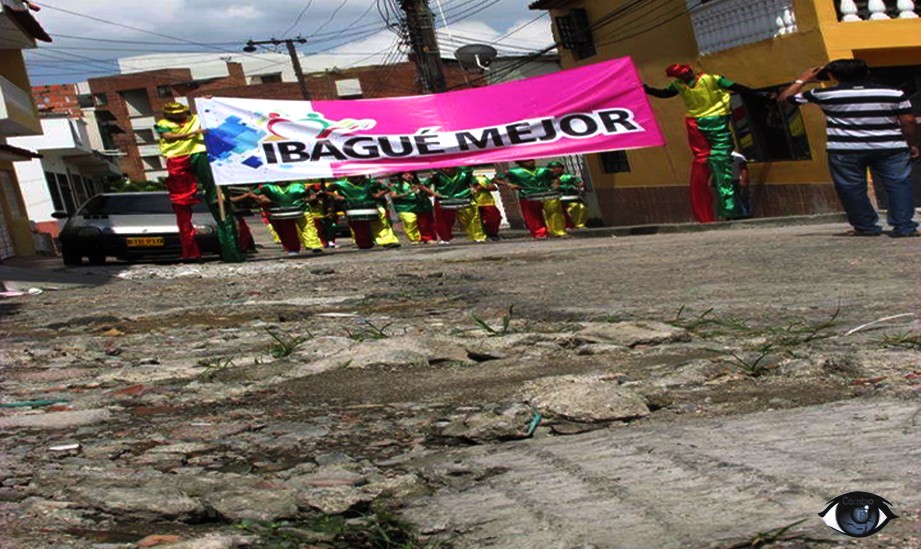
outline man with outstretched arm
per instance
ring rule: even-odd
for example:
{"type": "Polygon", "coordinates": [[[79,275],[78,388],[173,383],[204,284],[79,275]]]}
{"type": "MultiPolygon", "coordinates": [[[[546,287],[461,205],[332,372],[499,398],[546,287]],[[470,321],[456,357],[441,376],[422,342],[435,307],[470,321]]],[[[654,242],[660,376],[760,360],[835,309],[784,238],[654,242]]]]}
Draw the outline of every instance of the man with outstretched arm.
{"type": "Polygon", "coordinates": [[[892,229],[890,237],[921,237],[914,216],[914,193],[911,178],[911,160],[921,158],[919,150],[919,131],[908,97],[903,91],[868,81],[869,69],[864,61],[857,59],[840,59],[825,66],[807,69],[777,97],[777,101],[795,104],[813,103],[823,110],[827,121],[827,145],[828,163],[835,189],[853,229],[848,234],[852,236],[877,236],[882,233],[878,215],[868,197],[867,169],[871,171],[874,181],[884,184],[888,198],[887,220],[892,229]],[[804,86],[831,77],[836,85],[803,91],[804,86]]]}

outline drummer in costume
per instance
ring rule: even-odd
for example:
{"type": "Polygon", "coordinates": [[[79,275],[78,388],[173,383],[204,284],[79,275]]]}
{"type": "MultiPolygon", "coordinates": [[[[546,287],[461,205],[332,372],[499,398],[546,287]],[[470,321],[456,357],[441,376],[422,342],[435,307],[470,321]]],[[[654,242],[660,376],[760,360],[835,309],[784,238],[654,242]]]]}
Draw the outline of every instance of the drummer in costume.
{"type": "MultiPolygon", "coordinates": [[[[224,216],[221,215],[221,208],[218,203],[219,197],[224,200],[223,195],[215,185],[209,164],[204,138],[204,131],[197,115],[192,115],[187,106],[176,102],[169,102],[163,107],[164,117],[153,127],[159,138],[160,153],[167,159],[168,180],[173,180],[172,187],[187,190],[197,184],[203,188],[204,196],[216,223],[222,261],[228,262],[244,262],[244,255],[240,247],[235,220],[230,211],[229,203],[225,201],[224,216]]],[[[187,224],[183,218],[180,233],[185,230],[187,246],[183,246],[183,256],[195,257],[195,252],[189,243],[190,219],[187,224]]]]}
{"type": "Polygon", "coordinates": [[[353,238],[357,247],[363,249],[371,248],[375,243],[380,246],[391,248],[400,246],[399,240],[393,232],[388,217],[387,212],[380,202],[391,191],[377,181],[366,176],[351,176],[344,179],[334,181],[331,185],[334,198],[344,199],[346,206],[346,213],[353,238]]]}
{"type": "Polygon", "coordinates": [[[741,216],[738,200],[733,189],[731,153],[735,150],[731,126],[731,92],[757,94],[752,90],[719,75],[697,74],[690,65],[674,64],[666,68],[666,75],[675,79],[665,88],[661,89],[643,85],[647,94],[660,98],[681,97],[687,109],[686,124],[693,161],[690,177],[690,196],[692,213],[698,222],[709,223],[716,220],[713,209],[713,195],[710,185],[711,173],[717,194],[717,215],[724,219],[732,219],[741,216]]]}
{"type": "Polygon", "coordinates": [[[587,217],[587,211],[583,199],[585,188],[583,181],[577,176],[566,173],[564,165],[557,161],[551,161],[547,166],[558,180],[557,188],[561,194],[561,201],[567,230],[585,228],[587,217]]]}
{"type": "Polygon", "coordinates": [[[436,198],[435,209],[435,230],[438,235],[440,244],[448,244],[453,238],[453,229],[455,221],[459,220],[462,227],[470,240],[474,242],[485,242],[486,238],[479,215],[477,207],[473,200],[473,192],[477,185],[472,171],[468,168],[460,168],[453,167],[437,170],[426,182],[423,189],[436,198]]]}
{"type": "Polygon", "coordinates": [[[486,177],[479,176],[475,177],[476,183],[474,197],[482,223],[484,231],[488,239],[493,240],[499,240],[499,231],[502,219],[502,214],[497,206],[492,192],[497,190],[498,187],[486,177]]]}
{"type": "Polygon", "coordinates": [[[512,189],[518,191],[520,209],[526,225],[532,237],[539,239],[546,239],[550,235],[561,237],[567,236],[565,230],[565,220],[558,192],[553,189],[556,179],[550,168],[537,168],[534,159],[528,160],[516,161],[517,167],[511,169],[505,174],[497,173],[495,181],[512,189]]]}
{"type": "Polygon", "coordinates": [[[282,184],[268,184],[260,185],[253,193],[263,206],[267,209],[270,222],[281,241],[282,246],[289,255],[295,255],[299,253],[301,246],[315,253],[323,253],[323,246],[319,239],[312,219],[307,211],[307,202],[312,197],[312,193],[303,183],[293,182],[286,185],[282,184]]]}
{"type": "Polygon", "coordinates": [[[402,223],[403,229],[408,239],[413,243],[433,243],[437,238],[434,228],[433,208],[429,195],[420,190],[421,184],[415,174],[411,172],[404,172],[391,180],[390,186],[392,203],[402,223]]]}

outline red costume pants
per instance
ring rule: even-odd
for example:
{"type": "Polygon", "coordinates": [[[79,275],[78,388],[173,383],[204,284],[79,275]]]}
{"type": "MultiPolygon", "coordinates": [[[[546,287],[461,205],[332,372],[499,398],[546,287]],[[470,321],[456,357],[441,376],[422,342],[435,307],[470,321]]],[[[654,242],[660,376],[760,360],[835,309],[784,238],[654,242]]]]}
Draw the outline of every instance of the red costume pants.
{"type": "Polygon", "coordinates": [[[432,211],[426,212],[416,212],[416,219],[422,242],[432,242],[438,239],[435,228],[435,219],[432,211]]]}
{"type": "Polygon", "coordinates": [[[479,206],[479,212],[483,225],[485,234],[491,238],[497,237],[502,219],[500,210],[494,205],[488,205],[484,206],[479,206]]]}
{"type": "Polygon", "coordinates": [[[533,200],[520,199],[519,204],[525,224],[533,238],[543,239],[548,237],[548,231],[543,210],[543,205],[541,201],[533,200]]]}
{"type": "Polygon", "coordinates": [[[192,205],[177,204],[173,203],[172,207],[175,214],[179,231],[181,246],[181,254],[183,259],[198,259],[202,257],[199,247],[196,240],[196,231],[192,222],[192,205]]]}
{"type": "Polygon", "coordinates": [[[278,236],[283,248],[286,252],[299,252],[301,248],[299,234],[296,220],[290,219],[270,219],[270,223],[278,236]]]}

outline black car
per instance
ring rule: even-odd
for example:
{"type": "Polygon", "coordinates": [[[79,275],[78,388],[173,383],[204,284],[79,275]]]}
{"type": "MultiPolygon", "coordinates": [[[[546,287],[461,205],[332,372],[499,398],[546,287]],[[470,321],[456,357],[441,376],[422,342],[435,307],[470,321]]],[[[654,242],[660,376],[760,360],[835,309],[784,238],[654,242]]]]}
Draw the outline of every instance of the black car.
{"type": "MultiPolygon", "coordinates": [[[[55,212],[54,217],[68,219],[59,236],[63,261],[67,265],[81,265],[85,256],[92,264],[102,264],[110,257],[126,260],[135,260],[145,258],[181,258],[181,245],[175,216],[167,192],[144,192],[140,193],[106,193],[91,197],[72,217],[63,212],[55,212]]],[[[198,244],[203,254],[218,254],[220,249],[216,233],[216,224],[204,201],[193,207],[193,223],[196,229],[198,244]]]]}

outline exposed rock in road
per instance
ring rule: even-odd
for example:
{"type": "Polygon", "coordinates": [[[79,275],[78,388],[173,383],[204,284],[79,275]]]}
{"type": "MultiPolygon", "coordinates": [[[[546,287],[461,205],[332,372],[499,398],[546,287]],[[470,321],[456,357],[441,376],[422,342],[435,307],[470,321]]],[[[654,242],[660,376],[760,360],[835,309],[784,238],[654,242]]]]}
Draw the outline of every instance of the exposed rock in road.
{"type": "Polygon", "coordinates": [[[46,413],[17,415],[5,417],[0,417],[0,429],[27,428],[49,430],[65,429],[95,424],[108,420],[112,414],[108,409],[91,409],[89,410],[50,412],[46,413]]]}
{"type": "Polygon", "coordinates": [[[532,407],[522,403],[511,403],[505,405],[493,407],[484,411],[456,417],[436,423],[433,428],[435,434],[442,437],[456,438],[467,442],[484,443],[525,438],[531,435],[528,431],[529,424],[534,420],[535,413],[532,407]]]}
{"type": "Polygon", "coordinates": [[[550,420],[565,420],[577,422],[598,423],[639,418],[649,415],[649,410],[643,398],[632,390],[621,387],[616,378],[599,375],[590,376],[557,376],[544,378],[526,383],[521,393],[532,405],[550,420]]]}
{"type": "Polygon", "coordinates": [[[592,343],[606,343],[619,345],[627,347],[635,347],[639,345],[657,345],[665,343],[690,340],[690,336],[686,330],[659,322],[646,321],[638,322],[592,323],[586,324],[584,328],[575,334],[575,338],[592,343]]]}

